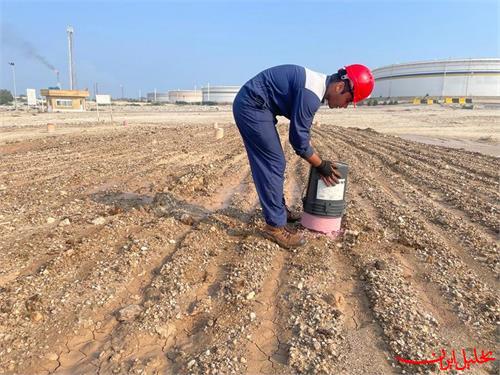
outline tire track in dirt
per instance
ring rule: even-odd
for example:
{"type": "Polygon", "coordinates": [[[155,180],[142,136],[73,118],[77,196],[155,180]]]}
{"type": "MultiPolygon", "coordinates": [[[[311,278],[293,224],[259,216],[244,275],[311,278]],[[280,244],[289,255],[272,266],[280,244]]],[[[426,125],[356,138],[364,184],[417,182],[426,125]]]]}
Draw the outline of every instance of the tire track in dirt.
{"type": "MultiPolygon", "coordinates": [[[[0,369],[21,373],[33,370],[62,373],[256,373],[274,374],[295,373],[413,373],[424,369],[408,366],[402,367],[392,359],[397,354],[411,359],[428,358],[431,349],[473,347],[491,349],[498,302],[491,300],[495,278],[482,260],[471,264],[465,254],[494,256],[488,249],[492,237],[490,231],[477,222],[459,221],[460,213],[441,207],[434,196],[427,196],[407,176],[396,178],[399,172],[384,166],[384,161],[371,155],[370,147],[358,146],[369,141],[347,130],[353,146],[326,130],[314,134],[324,137],[318,145],[322,154],[345,157],[351,166],[349,190],[350,201],[344,221],[345,236],[334,241],[308,233],[308,244],[296,252],[286,252],[258,235],[263,223],[242,143],[233,127],[221,141],[210,142],[208,128],[197,127],[178,135],[188,148],[202,141],[202,146],[169,161],[149,155],[112,172],[116,159],[91,174],[103,182],[123,177],[119,183],[100,184],[98,192],[79,206],[90,211],[75,217],[72,227],[32,228],[40,248],[48,257],[6,284],[9,289],[0,292],[0,369]],[[105,217],[105,225],[87,225],[98,215],[105,217]],[[111,213],[118,201],[125,204],[121,211],[111,213]],[[74,243],[65,244],[68,235],[74,237],[74,243]],[[171,187],[153,198],[151,193],[171,187]],[[447,226],[435,221],[440,215],[447,226]],[[461,234],[460,243],[450,241],[461,234]]],[[[308,166],[285,144],[287,165],[285,189],[289,203],[296,204],[307,179],[308,166]]],[[[374,134],[377,152],[395,159],[413,157],[385,147],[379,136],[374,134]]],[[[131,132],[133,154],[139,153],[142,132],[131,132]]],[[[120,142],[112,135],[109,144],[124,145],[131,140],[120,142]]],[[[60,214],[77,213],[76,209],[63,208],[60,214]]]]}
{"type": "MultiPolygon", "coordinates": [[[[123,184],[125,188],[131,185],[134,179],[140,181],[141,183],[137,189],[139,190],[146,185],[143,181],[148,181],[148,186],[151,182],[151,178],[149,176],[153,171],[161,169],[159,165],[155,165],[152,167],[143,168],[142,171],[137,171],[133,174],[126,175],[114,180],[113,184],[108,184],[108,186],[123,184]]],[[[70,217],[73,222],[73,228],[77,221],[75,221],[75,215],[80,216],[79,220],[79,224],[83,224],[83,228],[80,230],[87,231],[89,226],[82,223],[89,222],[96,216],[94,215],[86,215],[82,216],[79,212],[95,211],[95,207],[83,208],[77,206],[72,212],[66,212],[54,216],[70,217]]],[[[16,267],[6,267],[3,269],[9,269],[14,270],[17,272],[2,276],[3,280],[12,279],[16,274],[24,272],[23,267],[18,264],[16,267]]],[[[38,236],[42,235],[41,239],[31,237],[26,241],[33,242],[40,242],[45,235],[51,233],[53,230],[51,225],[45,225],[46,233],[35,232],[38,236]]],[[[222,161],[234,167],[234,160],[241,158],[238,154],[233,160],[226,158],[236,152],[229,149],[231,153],[222,158],[222,161]]],[[[74,199],[74,195],[71,197],[61,201],[62,200],[53,199],[60,205],[59,210],[74,199]]],[[[17,240],[22,233],[17,232],[17,233],[13,235],[16,240],[16,246],[20,247],[24,246],[24,243],[17,240]]],[[[96,192],[100,189],[104,188],[102,185],[101,187],[97,187],[92,190],[96,192]]],[[[170,159],[170,163],[175,163],[176,157],[170,159]]],[[[86,192],[81,198],[85,198],[91,192],[86,192]]],[[[206,154],[200,154],[198,158],[204,158],[206,154]]],[[[17,254],[22,254],[22,251],[13,251],[17,254]]],[[[11,258],[12,263],[17,260],[15,259],[11,258]]],[[[168,170],[163,170],[162,166],[162,172],[167,172],[168,170]]],[[[218,163],[217,159],[212,162],[218,163]]],[[[176,158],[181,159],[181,155],[176,158]]],[[[86,202],[86,205],[90,203],[92,205],[90,202],[86,202]]],[[[38,264],[41,261],[37,260],[38,264]]],[[[59,245],[63,247],[63,244],[59,245]]],[[[53,208],[52,212],[54,212],[53,208]]]]}
{"type": "MultiPolygon", "coordinates": [[[[375,180],[373,175],[371,177],[371,170],[378,170],[378,168],[371,168],[369,163],[366,161],[369,160],[369,156],[366,154],[359,154],[363,155],[363,159],[359,159],[358,161],[357,157],[350,157],[351,167],[351,181],[354,181],[355,184],[351,183],[351,191],[355,186],[355,190],[359,190],[354,194],[357,196],[363,197],[366,190],[375,190],[373,185],[371,183],[367,186],[364,182],[373,181],[377,181],[379,186],[375,188],[380,192],[380,184],[382,183],[379,174],[375,180]],[[364,183],[361,184],[362,188],[360,188],[360,182],[364,183]]],[[[422,287],[418,287],[418,282],[417,285],[417,289],[419,289],[422,294],[420,294],[421,299],[425,300],[426,292],[428,293],[429,285],[422,285],[422,287]]],[[[371,199],[369,205],[373,205],[373,207],[377,207],[377,211],[381,208],[380,203],[381,199],[371,199]]],[[[419,262],[417,263],[412,263],[410,266],[411,269],[416,269],[423,272],[424,268],[420,266],[419,262]]],[[[376,215],[370,220],[367,222],[376,223],[382,221],[381,218],[376,215]]],[[[450,317],[450,312],[446,310],[441,311],[442,315],[450,317]]],[[[463,327],[460,333],[459,327],[455,333],[459,336],[463,336],[463,327]]],[[[384,207],[384,210],[380,209],[381,212],[390,212],[394,209],[388,209],[384,207]]],[[[357,218],[355,219],[359,220],[359,216],[362,216],[356,211],[357,218]]],[[[384,230],[382,237],[383,239],[386,235],[384,230]]],[[[454,336],[448,333],[450,332],[446,332],[448,336],[454,336]]],[[[390,199],[395,200],[394,195],[390,199]]],[[[359,153],[353,152],[354,156],[359,153]]],[[[334,142],[333,137],[330,142],[334,142]]],[[[393,225],[387,228],[394,227],[394,222],[393,225]]],[[[468,344],[472,343],[469,339],[468,344]]],[[[387,251],[379,251],[383,253],[387,251]]],[[[455,318],[455,322],[459,319],[455,318]]],[[[366,203],[365,205],[362,207],[366,207],[366,203]]],[[[419,353],[413,353],[417,355],[419,353]]],[[[335,140],[337,142],[339,140],[335,140]]]]}
{"type": "MultiPolygon", "coordinates": [[[[431,188],[443,194],[446,198],[445,202],[460,210],[464,211],[471,219],[479,221],[480,223],[494,232],[498,232],[496,209],[492,203],[483,200],[476,196],[472,192],[468,195],[463,193],[460,189],[448,186],[447,182],[440,181],[435,178],[435,173],[431,174],[421,170],[422,165],[411,161],[399,159],[380,151],[375,147],[369,147],[370,154],[374,155],[386,166],[392,170],[397,174],[402,176],[422,189],[427,190],[431,188]],[[416,167],[410,170],[410,166],[416,167]],[[402,167],[401,162],[405,164],[402,167]]],[[[366,145],[339,133],[335,135],[353,147],[363,152],[367,151],[366,145]]],[[[422,169],[427,169],[427,166],[422,169]]]]}
{"type": "Polygon", "coordinates": [[[366,130],[365,131],[354,128],[348,128],[344,131],[352,136],[356,136],[369,141],[386,149],[406,156],[434,166],[439,169],[455,173],[457,175],[464,175],[474,181],[480,181],[482,188],[489,186],[494,188],[498,186],[498,175],[490,172],[495,170],[498,163],[498,159],[491,156],[475,153],[469,153],[460,149],[461,158],[451,157],[449,156],[457,151],[457,150],[411,142],[398,137],[366,130]]]}
{"type": "MultiPolygon", "coordinates": [[[[391,170],[386,168],[375,159],[369,157],[367,152],[352,150],[353,154],[360,153],[366,158],[365,164],[370,165],[371,170],[376,170],[381,171],[390,183],[386,183],[382,180],[380,183],[406,204],[413,204],[414,208],[431,220],[427,221],[446,238],[448,242],[454,242],[456,245],[458,238],[461,246],[454,246],[464,258],[475,263],[479,262],[488,267],[498,275],[499,258],[497,252],[497,246],[491,232],[478,224],[471,222],[459,212],[444,207],[439,203],[434,200],[432,195],[422,193],[417,189],[403,180],[397,178],[398,175],[394,174],[391,170]],[[452,238],[449,235],[450,230],[456,236],[452,238]],[[472,260],[469,253],[475,254],[472,260]],[[466,247],[467,251],[462,250],[462,247],[466,247]]],[[[484,270],[483,266],[478,266],[488,274],[490,274],[490,270],[484,270]]],[[[344,142],[338,139],[335,141],[343,143],[344,142]]]]}
{"type": "MultiPolygon", "coordinates": [[[[31,362],[36,369],[46,359],[49,363],[53,360],[53,353],[64,353],[65,341],[64,337],[75,329],[91,330],[96,311],[106,306],[112,308],[121,297],[130,293],[129,284],[137,282],[148,269],[149,264],[154,264],[154,260],[169,247],[163,248],[161,244],[169,243],[171,239],[151,234],[149,220],[146,215],[146,221],[135,232],[128,222],[122,223],[129,229],[121,235],[116,229],[117,241],[114,246],[114,255],[109,248],[95,249],[95,243],[111,236],[104,229],[100,236],[91,241],[87,241],[47,263],[34,276],[25,276],[26,282],[20,278],[16,279],[16,290],[9,286],[2,298],[2,306],[10,306],[12,320],[20,314],[27,314],[33,323],[28,319],[19,329],[27,330],[22,337],[28,338],[27,344],[36,352],[42,348],[41,361],[35,357],[24,358],[17,356],[16,361],[20,366],[26,366],[31,362]],[[31,285],[38,285],[36,295],[23,294],[31,289],[31,285]],[[9,303],[11,292],[15,292],[17,302],[9,303]],[[36,342],[32,339],[38,336],[36,342]]],[[[153,225],[154,231],[165,230],[170,234],[176,226],[167,222],[158,227],[153,225]]]]}
{"type": "MultiPolygon", "coordinates": [[[[167,342],[158,345],[158,340],[154,340],[150,338],[146,337],[135,331],[134,329],[130,330],[115,325],[113,331],[109,332],[107,336],[111,343],[112,344],[111,349],[113,349],[113,341],[112,337],[119,337],[122,335],[127,335],[127,337],[136,337],[136,339],[141,341],[141,347],[145,350],[139,349],[135,352],[134,357],[141,359],[141,353],[153,361],[146,366],[162,367],[166,365],[164,364],[160,366],[160,359],[161,355],[159,353],[167,352],[168,347],[167,342]],[[145,348],[149,348],[149,352],[147,354],[145,348]]],[[[109,357],[107,354],[103,354],[100,358],[95,359],[98,353],[93,354],[89,354],[89,358],[94,358],[92,363],[92,360],[87,361],[84,368],[90,369],[97,366],[102,370],[113,368],[115,368],[115,363],[118,359],[123,357],[119,354],[111,354],[109,357]],[[96,363],[99,362],[99,365],[96,363]]],[[[201,308],[196,306],[202,297],[203,292],[208,290],[208,286],[207,282],[210,282],[210,275],[213,273],[209,270],[214,266],[212,263],[212,267],[209,267],[205,270],[206,274],[204,275],[205,283],[197,289],[196,295],[196,299],[189,305],[188,309],[199,309],[201,308]]],[[[170,327],[157,328],[156,334],[167,335],[169,338],[171,329],[181,332],[180,326],[184,330],[190,330],[189,321],[186,321],[182,318],[180,318],[182,323],[176,324],[174,328],[170,327]]],[[[184,242],[191,242],[195,243],[199,241],[187,238],[181,243],[181,247],[184,246],[184,242]]],[[[155,294],[150,286],[146,290],[146,294],[155,294]]],[[[215,226],[211,226],[208,233],[216,232],[215,226]]],[[[107,348],[104,352],[109,349],[109,345],[104,344],[100,347],[107,348]]],[[[204,215],[208,212],[206,209],[202,208],[202,214],[204,215]]],[[[198,314],[190,310],[189,316],[198,314]]],[[[191,212],[195,216],[200,214],[200,212],[191,212]]],[[[195,231],[201,230],[203,233],[203,230],[197,226],[195,231]]],[[[187,299],[190,292],[187,292],[184,297],[187,299]]],[[[202,223],[199,225],[205,225],[203,222],[207,219],[202,219],[202,223]]],[[[169,262],[164,262],[164,266],[169,264],[169,262]]],[[[134,342],[137,340],[132,339],[128,341],[134,342]]],[[[179,211],[176,215],[177,216],[181,215],[179,211]]],[[[245,175],[242,180],[247,179],[245,175]]],[[[145,306],[148,303],[143,301],[145,306]]],[[[76,353],[75,348],[72,352],[76,353]]],[[[168,197],[166,203],[168,206],[168,197]]],[[[169,206],[178,206],[176,204],[169,206]]],[[[159,211],[165,214],[163,210],[159,211]]],[[[215,249],[220,252],[219,248],[215,249]]],[[[162,203],[159,200],[158,204],[162,203]]],[[[154,281],[150,284],[153,285],[154,281]]],[[[222,192],[218,192],[219,195],[222,192]]],[[[67,361],[66,366],[67,368],[67,361]]]]}
{"type": "MultiPolygon", "coordinates": [[[[50,263],[49,261],[45,266],[44,264],[43,270],[42,272],[48,271],[47,270],[50,266],[51,268],[50,263]]],[[[105,234],[102,236],[106,237],[109,237],[109,234],[105,234]]],[[[89,270],[92,268],[88,266],[84,267],[89,270]]],[[[83,271],[83,275],[81,272],[80,275],[80,276],[84,275],[86,271],[83,271]]],[[[90,290],[93,288],[87,288],[90,290]]],[[[65,288],[63,285],[63,289],[65,288]]],[[[99,264],[99,262],[96,263],[99,264]]],[[[81,262],[76,262],[79,263],[81,262]]],[[[77,354],[80,355],[82,354],[77,354]]],[[[79,248],[78,250],[80,250],[79,248]]],[[[56,260],[57,262],[57,259],[56,260]]],[[[92,277],[91,278],[92,280],[92,277]]]]}
{"type": "Polygon", "coordinates": [[[456,158],[453,154],[458,150],[454,149],[408,141],[402,138],[383,134],[379,134],[379,138],[385,138],[387,145],[393,146],[398,149],[411,151],[415,157],[421,156],[425,157],[425,153],[435,155],[435,158],[426,160],[433,162],[437,165],[445,167],[447,165],[459,174],[465,171],[470,173],[476,178],[492,184],[498,184],[498,173],[494,172],[498,163],[498,158],[491,156],[474,152],[469,152],[464,150],[460,150],[462,158],[456,158]]]}
{"type": "MultiPolygon", "coordinates": [[[[500,197],[498,190],[498,182],[487,183],[479,174],[482,170],[477,170],[476,173],[472,173],[461,171],[460,172],[451,170],[447,164],[441,164],[436,158],[434,154],[429,157],[424,157],[422,153],[415,155],[407,152],[406,150],[388,146],[382,141],[378,141],[369,140],[371,145],[376,145],[378,150],[385,154],[389,154],[399,160],[407,160],[407,164],[421,171],[425,171],[427,175],[433,175],[436,170],[440,170],[442,176],[446,176],[447,183],[453,186],[458,186],[470,196],[470,199],[477,199],[487,201],[496,202],[500,197]]],[[[352,139],[361,139],[368,140],[365,134],[358,134],[361,132],[350,132],[352,139]]],[[[401,164],[397,161],[389,163],[397,167],[401,164]]],[[[362,143],[360,140],[358,143],[362,143]]]]}

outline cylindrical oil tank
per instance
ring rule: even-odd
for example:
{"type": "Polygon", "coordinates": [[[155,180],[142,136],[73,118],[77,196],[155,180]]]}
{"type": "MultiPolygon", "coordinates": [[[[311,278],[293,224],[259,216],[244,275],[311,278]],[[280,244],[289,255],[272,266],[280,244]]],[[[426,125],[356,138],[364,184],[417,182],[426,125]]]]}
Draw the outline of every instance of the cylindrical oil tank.
{"type": "Polygon", "coordinates": [[[233,102],[236,95],[240,89],[240,86],[212,86],[207,85],[207,86],[202,88],[203,103],[208,103],[229,104],[233,102]]]}
{"type": "Polygon", "coordinates": [[[147,93],[147,101],[149,102],[168,103],[169,101],[169,96],[168,92],[155,92],[157,93],[152,92],[151,93],[147,93]]]}
{"type": "Polygon", "coordinates": [[[173,90],[169,91],[169,101],[172,103],[201,103],[202,101],[202,92],[198,90],[173,90]]]}
{"type": "Polygon", "coordinates": [[[371,97],[375,98],[420,97],[428,96],[435,97],[473,97],[500,98],[500,58],[473,58],[471,59],[452,59],[396,64],[374,69],[375,87],[371,97]]]}

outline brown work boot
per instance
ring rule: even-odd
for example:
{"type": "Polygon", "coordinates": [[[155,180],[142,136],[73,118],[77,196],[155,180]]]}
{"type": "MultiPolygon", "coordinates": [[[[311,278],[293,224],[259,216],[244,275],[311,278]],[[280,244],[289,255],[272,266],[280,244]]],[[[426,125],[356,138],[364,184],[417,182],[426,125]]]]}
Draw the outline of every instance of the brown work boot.
{"type": "Polygon", "coordinates": [[[298,232],[294,232],[286,226],[280,227],[276,227],[266,224],[263,230],[263,236],[275,242],[279,245],[287,249],[299,247],[305,244],[305,240],[302,234],[298,232]]]}
{"type": "Polygon", "coordinates": [[[294,223],[300,221],[302,215],[300,212],[296,211],[291,211],[286,205],[285,207],[287,215],[287,222],[290,223],[294,223]]]}

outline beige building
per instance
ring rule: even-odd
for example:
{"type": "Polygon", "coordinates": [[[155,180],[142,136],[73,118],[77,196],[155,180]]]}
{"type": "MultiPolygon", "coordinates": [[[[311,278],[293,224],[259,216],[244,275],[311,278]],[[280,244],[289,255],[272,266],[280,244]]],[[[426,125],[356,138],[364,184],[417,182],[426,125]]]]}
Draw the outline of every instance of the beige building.
{"type": "Polygon", "coordinates": [[[86,111],[86,100],[89,96],[89,92],[86,90],[68,90],[46,89],[42,89],[40,94],[46,98],[47,110],[48,112],[79,111],[86,111]]]}

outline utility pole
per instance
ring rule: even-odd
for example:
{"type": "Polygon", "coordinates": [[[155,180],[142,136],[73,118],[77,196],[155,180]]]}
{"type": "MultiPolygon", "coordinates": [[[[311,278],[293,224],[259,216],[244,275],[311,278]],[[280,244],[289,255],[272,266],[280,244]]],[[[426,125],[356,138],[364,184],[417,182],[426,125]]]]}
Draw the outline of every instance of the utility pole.
{"type": "Polygon", "coordinates": [[[124,89],[122,84],[120,84],[121,94],[121,98],[123,101],[124,97],[124,89]]]}
{"type": "Polygon", "coordinates": [[[10,67],[11,65],[13,77],[14,95],[14,102],[15,110],[17,110],[17,98],[16,85],[15,68],[15,63],[13,62],[9,62],[10,67]]]}
{"type": "Polygon", "coordinates": [[[139,89],[139,99],[140,103],[142,100],[142,96],[141,89],[139,89]]]}

